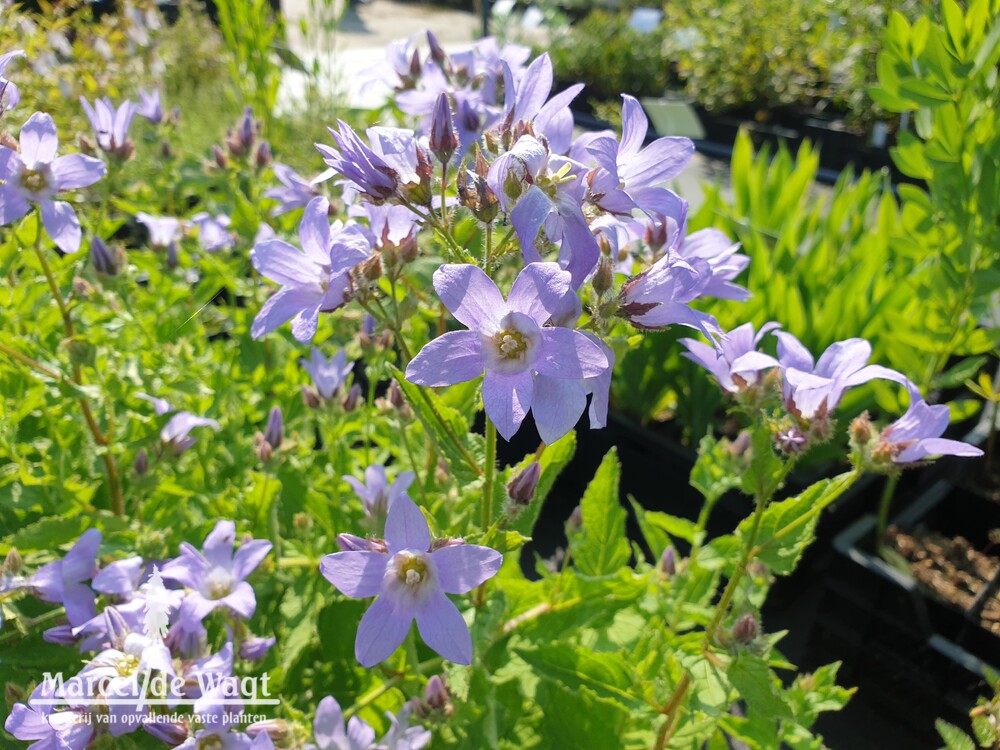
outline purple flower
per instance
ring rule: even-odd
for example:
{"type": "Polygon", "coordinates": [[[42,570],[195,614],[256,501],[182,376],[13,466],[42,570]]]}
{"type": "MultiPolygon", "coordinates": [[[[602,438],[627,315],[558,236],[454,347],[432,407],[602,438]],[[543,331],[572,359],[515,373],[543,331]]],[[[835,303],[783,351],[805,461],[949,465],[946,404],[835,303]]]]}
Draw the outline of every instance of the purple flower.
{"type": "Polygon", "coordinates": [[[373,127],[366,131],[372,147],[364,144],[353,129],[343,121],[338,121],[339,132],[329,129],[338,149],[315,143],[329,169],[315,181],[327,179],[334,174],[340,174],[349,180],[374,203],[381,203],[397,195],[400,187],[413,183],[421,183],[423,178],[418,171],[423,167],[429,167],[429,161],[418,146],[413,131],[399,128],[373,127]]]}
{"type": "Polygon", "coordinates": [[[154,89],[151,91],[141,90],[139,93],[140,101],[136,108],[136,113],[150,121],[154,125],[158,125],[162,123],[164,115],[162,107],[160,93],[158,89],[154,89]]]}
{"type": "Polygon", "coordinates": [[[227,249],[234,245],[234,238],[230,231],[231,221],[227,215],[223,214],[213,216],[206,212],[199,212],[189,219],[198,229],[200,246],[207,252],[212,253],[227,249]]]}
{"type": "Polygon", "coordinates": [[[442,92],[436,101],[431,121],[429,140],[429,148],[442,163],[448,163],[459,146],[459,136],[456,128],[449,98],[447,93],[442,92]]]}
{"type": "Polygon", "coordinates": [[[0,176],[7,181],[0,189],[0,225],[10,224],[24,216],[30,209],[29,202],[38,203],[44,227],[59,249],[66,253],[74,253],[79,249],[82,233],[76,212],[68,202],[51,200],[60,191],[86,187],[105,177],[106,168],[101,160],[79,154],[72,154],[56,157],[58,139],[54,122],[48,114],[35,112],[20,130],[20,153],[0,145],[0,176]]]}
{"type": "Polygon", "coordinates": [[[916,388],[910,387],[911,403],[906,413],[883,430],[873,453],[886,450],[896,464],[914,463],[929,456],[946,455],[969,457],[983,456],[983,451],[976,447],[960,441],[941,438],[950,423],[950,410],[946,404],[930,405],[925,402],[916,388]]]}
{"type": "Polygon", "coordinates": [[[321,700],[316,709],[313,730],[317,750],[369,750],[374,744],[376,734],[374,729],[363,720],[356,716],[352,716],[345,725],[343,713],[339,704],[331,695],[321,700]]]}
{"type": "Polygon", "coordinates": [[[346,596],[357,598],[377,597],[360,622],[355,643],[355,656],[364,667],[371,667],[388,658],[404,640],[414,620],[423,639],[428,646],[445,658],[460,664],[470,664],[472,657],[471,635],[460,612],[445,594],[465,594],[497,573],[502,562],[502,555],[490,548],[475,545],[455,544],[432,550],[429,527],[420,510],[408,496],[400,495],[390,508],[385,525],[386,553],[367,551],[342,551],[325,556],[321,562],[321,573],[346,596]]]}
{"type": "Polygon", "coordinates": [[[264,438],[273,450],[277,450],[281,445],[283,438],[283,415],[280,407],[276,406],[270,410],[264,433],[264,438]]]}
{"type": "Polygon", "coordinates": [[[96,724],[84,708],[73,708],[56,712],[54,705],[45,702],[56,698],[55,681],[42,680],[29,697],[28,704],[15,704],[5,722],[4,729],[17,739],[24,741],[32,741],[27,750],[85,750],[89,745],[96,731],[96,724]]]}
{"type": "Polygon", "coordinates": [[[226,679],[220,681],[215,687],[197,700],[194,706],[194,712],[198,717],[201,729],[178,746],[175,750],[201,750],[208,747],[214,750],[248,750],[250,743],[249,737],[241,733],[229,731],[232,727],[239,726],[239,718],[243,711],[239,697],[238,682],[234,679],[226,679]]]}
{"type": "Polygon", "coordinates": [[[548,238],[560,242],[560,262],[571,274],[574,287],[578,288],[592,271],[598,260],[600,252],[582,209],[584,186],[574,170],[581,171],[581,165],[551,154],[545,145],[532,136],[524,134],[510,150],[501,155],[490,165],[487,182],[509,215],[520,242],[526,263],[541,261],[541,257],[534,243],[539,231],[544,225],[548,238]]]}
{"type": "Polygon", "coordinates": [[[514,124],[521,122],[532,122],[532,132],[544,137],[552,154],[565,154],[570,148],[574,124],[569,105],[584,88],[583,84],[572,85],[549,100],[554,78],[552,64],[548,54],[544,53],[534,60],[515,84],[513,73],[507,62],[503,62],[505,89],[505,121],[514,124]]]}
{"type": "Polygon", "coordinates": [[[240,658],[245,660],[256,661],[262,659],[276,643],[276,637],[252,637],[241,641],[239,651],[240,658]]]}
{"type": "Polygon", "coordinates": [[[608,359],[602,348],[578,331],[545,325],[551,316],[560,310],[570,289],[570,275],[553,263],[531,263],[519,273],[506,302],[493,281],[478,267],[471,265],[443,265],[433,274],[434,286],[440,298],[456,319],[471,330],[449,332],[427,344],[408,365],[405,375],[410,382],[426,386],[442,386],[471,380],[485,371],[482,392],[485,411],[505,439],[512,437],[534,403],[538,409],[560,408],[536,397],[533,379],[534,373],[558,379],[578,380],[599,377],[609,369],[608,359]]]}
{"type": "Polygon", "coordinates": [[[167,249],[174,247],[180,235],[180,223],[178,219],[171,217],[158,217],[140,211],[136,215],[136,220],[148,229],[150,245],[154,248],[167,249]]]}
{"type": "Polygon", "coordinates": [[[397,498],[405,495],[407,490],[414,480],[415,476],[413,472],[409,471],[400,472],[390,485],[384,465],[372,465],[365,470],[365,479],[364,483],[353,477],[346,475],[342,477],[353,489],[358,496],[363,501],[365,513],[370,517],[377,520],[383,520],[397,498]]]}
{"type": "Polygon", "coordinates": [[[199,621],[219,606],[223,606],[244,619],[251,617],[255,611],[256,601],[253,588],[244,580],[270,552],[273,544],[265,540],[253,540],[243,543],[234,554],[235,524],[231,521],[219,521],[206,539],[201,553],[185,541],[180,546],[181,556],[165,564],[161,571],[164,579],[180,583],[190,590],[181,605],[181,618],[199,621]]]}
{"type": "Polygon", "coordinates": [[[185,696],[189,698],[198,698],[202,696],[203,687],[208,693],[233,674],[234,656],[234,648],[231,640],[227,640],[225,644],[216,652],[188,663],[185,667],[185,696]]]}
{"type": "Polygon", "coordinates": [[[595,138],[587,148],[600,164],[597,174],[589,178],[592,201],[611,213],[630,214],[636,207],[648,212],[670,214],[676,202],[676,195],[658,185],[677,176],[686,168],[694,153],[694,144],[690,139],[681,137],[663,137],[643,148],[648,128],[648,121],[640,103],[633,97],[623,94],[622,123],[622,135],[620,143],[607,136],[595,138]]]}
{"type": "Polygon", "coordinates": [[[119,158],[127,158],[132,155],[134,147],[128,136],[128,131],[136,111],[136,105],[128,100],[122,102],[116,110],[109,98],[96,99],[93,106],[81,95],[80,102],[94,130],[98,147],[103,151],[119,158]]]}
{"type": "Polygon", "coordinates": [[[684,325],[700,331],[710,338],[718,331],[718,325],[713,316],[690,308],[689,303],[702,296],[712,278],[712,271],[707,261],[697,258],[686,261],[668,253],[650,267],[624,284],[619,295],[620,306],[618,314],[638,328],[647,329],[659,328],[675,324],[684,325]]]}
{"type": "Polygon", "coordinates": [[[348,374],[353,370],[354,362],[346,362],[346,351],[340,350],[334,356],[327,360],[318,349],[312,348],[310,360],[300,359],[300,364],[309,374],[319,394],[326,400],[330,401],[345,382],[348,374]]]}
{"type": "MultiPolygon", "coordinates": [[[[219,423],[213,419],[199,416],[187,411],[180,411],[175,413],[161,430],[161,440],[173,449],[176,455],[180,455],[194,445],[196,440],[190,437],[190,431],[197,427],[209,426],[218,431],[220,427],[219,423]]],[[[165,400],[153,397],[140,392],[137,397],[153,404],[156,415],[161,416],[175,411],[173,406],[165,400]]]]}
{"type": "Polygon", "coordinates": [[[84,582],[92,579],[97,572],[96,558],[102,538],[101,532],[96,529],[88,529],[80,537],[63,559],[45,565],[32,576],[30,584],[35,593],[42,601],[63,604],[70,624],[74,626],[80,625],[96,616],[95,597],[93,591],[84,582]]]}
{"type": "Polygon", "coordinates": [[[822,418],[835,410],[847,389],[878,378],[910,386],[909,380],[896,371],[877,365],[867,365],[871,352],[871,344],[863,339],[855,338],[837,342],[829,346],[815,363],[810,352],[791,333],[780,331],[775,334],[778,339],[778,359],[784,374],[784,396],[786,407],[793,414],[805,419],[822,418]]]}
{"type": "Polygon", "coordinates": [[[320,313],[335,310],[346,302],[351,283],[349,271],[370,255],[370,244],[358,225],[330,225],[328,217],[329,203],[325,197],[316,197],[306,207],[299,228],[301,251],[282,240],[269,240],[255,246],[251,252],[251,260],[255,268],[265,277],[283,286],[267,300],[255,319],[251,329],[252,336],[257,339],[292,319],[292,335],[302,343],[311,340],[315,334],[320,313]]]}
{"type": "Polygon", "coordinates": [[[277,216],[306,206],[318,193],[312,183],[301,176],[290,167],[280,163],[274,163],[273,168],[275,176],[283,186],[272,188],[265,191],[264,196],[278,201],[279,205],[272,210],[272,215],[277,216]]]}
{"type": "Polygon", "coordinates": [[[685,237],[678,250],[678,254],[681,258],[691,261],[701,259],[707,262],[711,270],[710,280],[701,294],[705,296],[742,301],[749,299],[751,295],[748,290],[731,282],[749,265],[750,258],[739,253],[740,243],[734,243],[720,230],[708,228],[690,234],[685,237]]]}
{"type": "Polygon", "coordinates": [[[722,388],[732,394],[737,394],[749,387],[757,385],[761,382],[761,371],[780,366],[775,357],[756,351],[760,341],[767,333],[780,327],[778,323],[770,322],[762,326],[759,332],[754,332],[753,323],[746,323],[720,336],[716,346],[710,346],[693,339],[683,338],[678,340],[689,350],[681,355],[703,367],[715,376],[722,388]]]}
{"type": "Polygon", "coordinates": [[[0,55],[0,116],[7,110],[16,107],[19,102],[20,98],[19,90],[16,84],[8,80],[5,76],[7,67],[12,60],[17,57],[24,57],[26,53],[22,50],[16,50],[0,55]]]}
{"type": "Polygon", "coordinates": [[[412,704],[406,703],[400,710],[398,714],[394,715],[389,712],[384,712],[390,723],[390,728],[379,742],[377,746],[379,750],[420,750],[430,743],[433,734],[428,730],[418,726],[409,726],[409,717],[413,709],[412,704]]]}
{"type": "Polygon", "coordinates": [[[384,205],[378,206],[367,202],[363,207],[364,213],[368,219],[373,245],[380,250],[394,249],[404,252],[409,251],[416,252],[416,237],[420,224],[419,218],[405,206],[397,205],[384,205]]]}

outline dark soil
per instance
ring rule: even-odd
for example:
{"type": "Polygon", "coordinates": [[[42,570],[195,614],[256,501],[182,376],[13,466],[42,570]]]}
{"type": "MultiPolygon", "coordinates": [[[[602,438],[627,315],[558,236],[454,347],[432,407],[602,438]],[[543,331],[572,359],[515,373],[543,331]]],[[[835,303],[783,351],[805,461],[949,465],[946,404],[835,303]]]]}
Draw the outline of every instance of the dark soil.
{"type": "MultiPolygon", "coordinates": [[[[1000,636],[1000,594],[994,589],[983,601],[979,600],[989,584],[1000,576],[1000,538],[984,550],[977,549],[961,535],[951,538],[934,531],[915,531],[910,534],[890,527],[888,535],[891,546],[910,563],[911,573],[923,589],[938,599],[952,604],[965,611],[980,607],[980,625],[1000,636]]],[[[991,531],[991,537],[1000,536],[1000,530],[991,531]]]]}

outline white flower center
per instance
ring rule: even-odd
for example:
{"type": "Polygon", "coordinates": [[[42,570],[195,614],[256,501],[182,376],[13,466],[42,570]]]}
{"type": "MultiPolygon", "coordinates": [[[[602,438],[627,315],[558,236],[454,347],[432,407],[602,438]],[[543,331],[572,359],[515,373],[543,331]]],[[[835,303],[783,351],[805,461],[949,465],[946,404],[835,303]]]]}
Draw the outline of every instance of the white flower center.
{"type": "Polygon", "coordinates": [[[403,593],[414,598],[422,598],[432,590],[434,578],[434,569],[427,553],[416,550],[409,549],[398,552],[392,556],[386,570],[387,583],[398,592],[403,593]]]}
{"type": "Polygon", "coordinates": [[[210,571],[206,577],[203,594],[208,598],[216,600],[223,598],[229,594],[231,590],[233,580],[230,571],[218,566],[210,571]]]}
{"type": "Polygon", "coordinates": [[[24,198],[36,201],[46,199],[55,193],[55,187],[51,167],[47,164],[38,164],[31,168],[24,167],[18,175],[13,176],[12,181],[19,187],[19,191],[24,198]]]}
{"type": "Polygon", "coordinates": [[[139,660],[136,656],[128,654],[123,654],[118,660],[115,665],[116,670],[121,677],[129,677],[136,671],[139,665],[139,660]]]}
{"type": "Polygon", "coordinates": [[[540,340],[541,329],[534,320],[521,312],[511,312],[500,321],[499,330],[484,338],[488,361],[488,369],[508,373],[520,372],[531,365],[540,340]]]}

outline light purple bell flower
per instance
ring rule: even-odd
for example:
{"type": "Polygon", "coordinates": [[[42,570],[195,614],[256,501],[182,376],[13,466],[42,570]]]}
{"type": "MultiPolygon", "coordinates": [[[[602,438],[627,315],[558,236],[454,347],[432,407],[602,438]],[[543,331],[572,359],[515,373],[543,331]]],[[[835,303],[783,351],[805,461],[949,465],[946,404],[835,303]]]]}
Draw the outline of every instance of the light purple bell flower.
{"type": "Polygon", "coordinates": [[[200,729],[181,744],[175,750],[201,750],[206,747],[215,750],[250,750],[251,740],[247,735],[232,730],[241,725],[239,721],[244,708],[239,698],[238,680],[221,680],[218,685],[197,700],[194,705],[194,713],[198,716],[200,729]]]}
{"type": "Polygon", "coordinates": [[[199,243],[206,252],[213,253],[228,249],[234,246],[235,242],[233,235],[230,230],[231,224],[231,218],[224,214],[212,215],[206,212],[199,212],[190,218],[191,223],[197,227],[199,243]]]}
{"type": "Polygon", "coordinates": [[[764,336],[781,327],[778,323],[768,322],[755,333],[753,323],[747,323],[721,335],[715,345],[711,346],[690,338],[683,338],[678,341],[689,350],[681,355],[703,367],[713,375],[724,390],[734,395],[761,382],[761,373],[769,369],[780,366],[778,359],[756,350],[764,336]]]}
{"type": "Polygon", "coordinates": [[[93,128],[98,147],[105,152],[120,157],[127,157],[131,155],[132,147],[128,137],[128,131],[136,111],[136,103],[126,100],[116,108],[108,97],[96,99],[93,105],[81,96],[80,102],[93,128]]]}
{"type": "Polygon", "coordinates": [[[318,195],[317,191],[311,181],[307,180],[290,167],[277,162],[273,164],[274,175],[281,184],[281,187],[270,188],[264,192],[264,196],[280,202],[272,211],[272,216],[278,216],[306,206],[318,195]]]}
{"type": "Polygon", "coordinates": [[[338,131],[328,129],[336,145],[336,149],[319,143],[315,145],[330,168],[315,179],[313,183],[323,181],[337,174],[342,175],[372,202],[378,204],[398,196],[400,188],[409,184],[421,183],[422,179],[418,172],[421,161],[427,165],[430,161],[412,130],[377,126],[368,128],[366,132],[371,146],[366,145],[352,128],[342,121],[338,121],[338,131]]]}
{"type": "Polygon", "coordinates": [[[400,472],[394,481],[390,483],[384,465],[372,465],[365,469],[364,475],[366,479],[363,483],[354,477],[346,475],[342,477],[353,489],[358,496],[363,501],[365,513],[371,518],[383,520],[394,502],[401,496],[406,494],[407,490],[414,480],[415,474],[411,471],[400,472]]]}
{"type": "Polygon", "coordinates": [[[653,213],[670,214],[676,204],[676,195],[660,185],[678,176],[688,165],[694,153],[694,144],[690,139],[682,137],[663,137],[643,148],[648,128],[648,120],[638,100],[628,95],[623,95],[622,120],[622,134],[620,142],[605,136],[596,138],[586,147],[600,165],[600,169],[588,179],[593,203],[610,212],[629,215],[636,208],[653,213]]]}
{"type": "Polygon", "coordinates": [[[136,114],[140,115],[154,125],[162,124],[164,117],[159,89],[153,89],[152,91],[142,90],[139,93],[140,101],[136,107],[136,114]]]}
{"type": "Polygon", "coordinates": [[[513,124],[520,122],[532,123],[532,130],[536,135],[544,137],[551,153],[561,155],[567,153],[571,146],[574,123],[569,105],[584,88],[583,84],[573,84],[549,99],[554,79],[553,67],[548,53],[543,53],[533,61],[516,82],[512,70],[506,60],[502,62],[505,96],[504,120],[513,124]]]}
{"type": "Polygon", "coordinates": [[[206,539],[201,552],[185,541],[180,546],[181,555],[163,566],[161,573],[164,580],[181,584],[190,590],[181,605],[181,618],[199,621],[219,606],[225,607],[242,618],[252,617],[256,607],[256,598],[252,587],[244,580],[256,568],[272,549],[272,543],[266,540],[253,540],[242,543],[234,555],[235,525],[233,521],[219,521],[206,539]]]}
{"type": "Polygon", "coordinates": [[[20,95],[19,90],[16,84],[6,78],[6,69],[12,60],[16,58],[25,56],[24,50],[15,50],[10,52],[0,55],[0,116],[7,110],[16,107],[20,100],[20,95]]]}
{"type": "Polygon", "coordinates": [[[740,301],[745,301],[752,296],[748,290],[732,282],[750,263],[750,257],[739,253],[740,243],[733,243],[722,231],[712,228],[706,228],[687,235],[678,248],[678,256],[691,262],[699,258],[707,262],[711,270],[710,279],[702,292],[703,296],[740,301]]]}
{"type": "Polygon", "coordinates": [[[775,334],[778,339],[777,357],[783,371],[785,405],[791,413],[808,420],[829,415],[837,408],[844,393],[850,388],[875,379],[884,379],[910,387],[910,381],[900,373],[882,366],[867,364],[872,351],[870,342],[860,338],[853,338],[831,344],[817,361],[795,336],[788,332],[780,331],[775,334]]]}
{"type": "Polygon", "coordinates": [[[547,404],[545,395],[535,395],[534,374],[569,380],[601,377],[610,367],[603,349],[578,331],[546,325],[550,318],[563,309],[565,297],[571,292],[570,274],[553,263],[531,263],[520,272],[506,301],[493,281],[478,267],[471,265],[443,265],[433,275],[434,286],[443,303],[468,330],[448,332],[427,344],[408,365],[405,376],[410,382],[431,387],[449,385],[474,379],[485,372],[482,394],[485,411],[505,439],[510,440],[530,409],[564,408],[561,404],[547,404]]]}
{"type": "Polygon", "coordinates": [[[35,112],[22,127],[20,135],[20,152],[0,145],[0,177],[6,181],[0,189],[0,225],[12,224],[29,212],[31,203],[38,204],[45,229],[59,249],[68,254],[77,252],[81,244],[82,234],[78,216],[70,203],[52,200],[58,192],[90,186],[105,176],[107,169],[101,160],[80,154],[69,154],[57,158],[58,138],[54,122],[47,113],[35,112]]]}
{"type": "Polygon", "coordinates": [[[162,217],[154,216],[144,212],[138,212],[135,219],[145,226],[149,233],[149,241],[151,246],[156,249],[169,249],[175,246],[180,236],[180,223],[178,219],[171,217],[162,217]]]}
{"type": "Polygon", "coordinates": [[[261,275],[283,286],[267,300],[256,317],[250,330],[256,340],[291,320],[292,335],[300,342],[310,342],[317,329],[320,312],[329,312],[345,304],[351,285],[350,270],[371,254],[370,244],[361,228],[353,224],[345,226],[337,222],[332,228],[328,218],[329,202],[325,197],[316,197],[306,207],[299,228],[301,250],[281,240],[270,240],[256,245],[251,252],[251,261],[261,275]]]}
{"type": "Polygon", "coordinates": [[[332,400],[334,396],[346,381],[348,375],[353,369],[355,362],[347,362],[346,350],[341,350],[329,359],[325,358],[317,348],[312,348],[310,360],[300,359],[300,364],[308,372],[317,391],[324,400],[332,400]]]}
{"type": "Polygon", "coordinates": [[[225,644],[216,652],[190,662],[185,665],[184,673],[185,683],[185,698],[199,698],[204,694],[209,693],[225,679],[233,676],[234,660],[234,648],[232,640],[227,640],[225,644]]]}
{"type": "Polygon", "coordinates": [[[700,331],[710,339],[719,332],[718,324],[713,316],[691,308],[689,304],[703,295],[712,279],[712,269],[706,260],[698,258],[687,261],[669,253],[656,261],[653,265],[624,284],[619,295],[620,306],[618,314],[637,328],[654,329],[676,324],[690,327],[700,331]]]}
{"type": "MultiPolygon", "coordinates": [[[[217,431],[221,428],[215,419],[199,416],[187,411],[177,411],[161,430],[161,440],[174,451],[175,455],[180,455],[197,443],[195,438],[190,437],[190,432],[197,427],[208,426],[217,431]]],[[[139,392],[136,396],[153,404],[156,415],[161,416],[175,411],[174,407],[164,399],[156,398],[139,392]]]]}
{"type": "Polygon", "coordinates": [[[98,569],[96,560],[102,538],[101,532],[96,529],[88,529],[80,537],[63,559],[46,564],[31,577],[30,586],[42,601],[64,605],[70,625],[75,626],[81,625],[96,616],[95,597],[94,592],[85,583],[93,578],[98,569]]]}
{"type": "Polygon", "coordinates": [[[374,746],[376,735],[375,730],[366,722],[357,716],[352,716],[346,723],[339,703],[331,696],[326,696],[319,703],[316,709],[313,726],[315,745],[305,746],[314,750],[368,750],[374,746]]]}
{"type": "Polygon", "coordinates": [[[4,724],[5,730],[19,740],[32,742],[26,750],[84,750],[90,745],[98,726],[85,707],[71,707],[66,710],[56,710],[56,706],[46,702],[57,699],[55,683],[49,680],[42,680],[29,697],[27,705],[20,703],[14,705],[4,724]]]}
{"type": "Polygon", "coordinates": [[[882,445],[889,450],[894,462],[900,464],[914,463],[930,456],[947,455],[966,457],[975,457],[984,455],[982,450],[967,443],[941,437],[950,423],[950,409],[946,404],[931,405],[925,402],[915,387],[910,389],[910,406],[904,415],[884,429],[878,439],[879,444],[872,452],[877,452],[882,445]]]}
{"type": "Polygon", "coordinates": [[[320,571],[341,593],[354,598],[377,597],[360,621],[355,644],[355,656],[364,667],[371,667],[385,660],[401,645],[415,620],[420,634],[427,645],[443,657],[460,664],[470,664],[472,657],[471,635],[462,615],[446,594],[465,594],[496,574],[504,560],[501,554],[487,547],[463,544],[453,544],[433,549],[428,524],[418,507],[407,495],[401,495],[390,508],[385,525],[386,552],[366,551],[342,551],[325,556],[321,561],[320,571]]]}

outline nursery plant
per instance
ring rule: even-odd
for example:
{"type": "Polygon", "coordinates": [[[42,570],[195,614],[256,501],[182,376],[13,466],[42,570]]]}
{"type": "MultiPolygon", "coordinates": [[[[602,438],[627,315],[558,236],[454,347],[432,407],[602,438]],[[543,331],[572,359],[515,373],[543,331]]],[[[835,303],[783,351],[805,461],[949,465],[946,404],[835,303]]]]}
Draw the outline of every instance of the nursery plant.
{"type": "Polygon", "coordinates": [[[872,362],[872,344],[854,335],[812,350],[776,321],[727,325],[692,304],[701,298],[747,299],[736,279],[752,259],[719,232],[687,232],[687,201],[661,186],[688,166],[694,145],[684,137],[646,141],[647,120],[635,98],[622,97],[622,132],[574,134],[569,105],[581,86],[553,95],[550,58],[484,38],[465,51],[448,55],[431,35],[391,44],[382,76],[396,91],[381,123],[363,130],[340,118],[316,146],[315,177],[273,160],[289,150],[250,106],[198,161],[172,155],[180,141],[155,94],[53,102],[86,113],[88,133],[66,130],[48,112],[50,91],[33,91],[18,79],[27,54],[16,47],[0,58],[2,278],[0,519],[3,523],[0,653],[8,736],[34,747],[334,748],[509,747],[725,747],[730,737],[758,746],[821,747],[814,721],[850,699],[833,663],[803,675],[781,655],[782,633],[768,632],[759,612],[774,579],[793,572],[824,509],[868,471],[894,474],[941,454],[976,455],[979,449],[947,438],[910,374],[872,362]],[[621,466],[614,450],[605,455],[567,524],[568,545],[554,560],[528,559],[521,553],[556,479],[572,458],[578,422],[604,427],[616,363],[634,339],[674,326],[687,334],[676,343],[726,397],[740,436],[703,436],[690,482],[705,498],[697,521],[620,502],[621,466]],[[838,425],[837,408],[850,390],[876,378],[895,385],[909,404],[904,416],[882,428],[867,421],[838,425]],[[838,445],[846,469],[790,496],[784,483],[805,451],[818,444],[838,445]],[[724,492],[746,495],[747,518],[729,532],[709,539],[706,521],[724,492]],[[540,439],[519,461],[498,462],[498,444],[535,429],[540,439]],[[130,176],[128,164],[155,148],[165,168],[149,182],[130,176]],[[640,529],[636,539],[625,534],[629,511],[640,529]]]}

